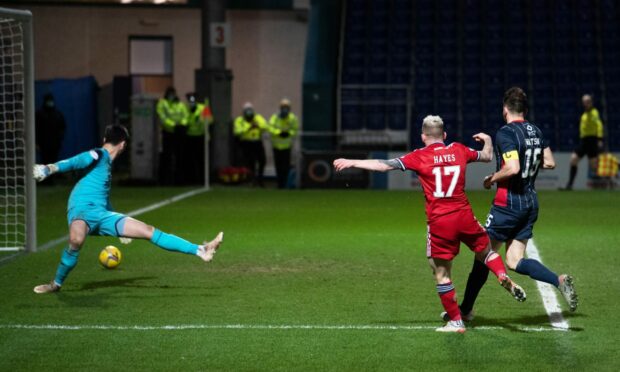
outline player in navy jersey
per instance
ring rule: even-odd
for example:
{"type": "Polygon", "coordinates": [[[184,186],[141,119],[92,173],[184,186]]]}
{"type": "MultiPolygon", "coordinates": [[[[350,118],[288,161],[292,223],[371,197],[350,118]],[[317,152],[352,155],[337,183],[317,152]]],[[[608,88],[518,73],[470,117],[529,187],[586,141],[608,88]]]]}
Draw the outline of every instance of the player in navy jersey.
{"type": "Polygon", "coordinates": [[[79,253],[87,235],[115,236],[125,238],[147,239],[160,248],[197,256],[206,262],[211,261],[223,238],[223,233],[219,233],[214,240],[198,245],[153,227],[131,217],[112,211],[109,200],[112,162],[125,150],[129,135],[125,127],[118,125],[111,125],[106,128],[103,141],[103,146],[77,155],[69,159],[46,165],[35,165],[33,172],[35,180],[41,181],[55,173],[77,170],[82,171],[82,176],[71,192],[67,209],[67,216],[69,228],[69,245],[63,252],[54,279],[48,284],[39,285],[34,288],[34,293],[47,293],[59,291],[64,281],[70,272],[77,264],[79,253]]]}
{"type": "Polygon", "coordinates": [[[446,136],[441,118],[437,116],[428,116],[423,120],[422,131],[422,140],[426,146],[399,158],[388,160],[360,160],[340,159],[334,160],[334,166],[337,171],[352,167],[376,171],[403,170],[410,170],[417,173],[421,181],[426,201],[426,210],[428,225],[426,254],[437,281],[437,292],[448,317],[446,326],[436,329],[441,332],[466,332],[456,300],[456,294],[451,279],[451,269],[452,259],[458,254],[460,243],[465,243],[475,254],[476,260],[489,269],[497,276],[500,283],[506,289],[519,301],[524,301],[526,297],[525,292],[507,276],[505,267],[500,256],[491,249],[490,241],[486,233],[475,217],[464,191],[467,164],[471,162],[490,162],[492,158],[492,139],[482,132],[473,136],[476,140],[484,143],[483,151],[476,151],[456,142],[449,145],[444,144],[446,136]]]}
{"type": "MultiPolygon", "coordinates": [[[[539,205],[534,184],[540,167],[552,170],[555,166],[553,155],[540,129],[525,119],[528,107],[527,96],[521,88],[513,87],[505,92],[503,100],[503,116],[506,124],[499,129],[496,135],[495,151],[497,159],[497,172],[484,178],[484,187],[489,189],[493,184],[497,184],[497,192],[486,222],[486,226],[494,251],[498,251],[506,243],[506,263],[509,268],[523,275],[527,275],[533,279],[555,285],[567,301],[570,311],[575,311],[578,303],[572,276],[564,274],[558,276],[537,260],[524,257],[527,244],[533,235],[532,231],[538,216],[539,205]]],[[[473,320],[473,304],[488,275],[488,269],[475,261],[468,280],[464,298],[460,308],[465,320],[473,320]]]]}

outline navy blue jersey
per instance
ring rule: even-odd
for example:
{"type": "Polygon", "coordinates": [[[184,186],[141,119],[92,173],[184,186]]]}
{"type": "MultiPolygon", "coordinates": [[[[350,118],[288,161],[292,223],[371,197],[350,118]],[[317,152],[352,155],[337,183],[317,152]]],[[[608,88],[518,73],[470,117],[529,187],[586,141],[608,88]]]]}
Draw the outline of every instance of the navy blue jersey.
{"type": "Polygon", "coordinates": [[[520,173],[508,179],[498,183],[496,195],[494,201],[494,205],[517,210],[521,210],[538,207],[538,203],[535,188],[535,181],[543,156],[543,149],[547,147],[541,131],[537,126],[526,121],[515,121],[505,125],[498,130],[495,141],[495,150],[498,172],[504,164],[506,160],[518,158],[520,165],[520,173]]]}

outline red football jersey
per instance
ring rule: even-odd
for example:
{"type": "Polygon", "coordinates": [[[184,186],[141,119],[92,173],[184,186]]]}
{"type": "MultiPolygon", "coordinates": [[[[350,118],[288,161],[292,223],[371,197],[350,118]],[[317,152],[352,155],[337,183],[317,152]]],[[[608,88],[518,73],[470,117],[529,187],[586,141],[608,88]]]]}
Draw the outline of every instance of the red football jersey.
{"type": "Polygon", "coordinates": [[[414,151],[399,158],[403,170],[411,170],[417,173],[422,185],[426,201],[426,214],[429,221],[454,211],[471,207],[464,192],[467,163],[479,160],[479,152],[456,142],[447,146],[442,143],[436,143],[414,151]]]}

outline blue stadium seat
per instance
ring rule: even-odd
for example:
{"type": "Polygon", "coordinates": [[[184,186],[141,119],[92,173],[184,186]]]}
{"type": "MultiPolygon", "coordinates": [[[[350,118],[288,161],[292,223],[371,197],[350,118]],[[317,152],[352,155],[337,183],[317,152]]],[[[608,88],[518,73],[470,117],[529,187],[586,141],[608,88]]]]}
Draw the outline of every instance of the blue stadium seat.
{"type": "Polygon", "coordinates": [[[365,128],[371,130],[379,130],[386,129],[387,122],[386,111],[386,107],[377,105],[368,105],[366,111],[366,122],[365,128]]]}
{"type": "Polygon", "coordinates": [[[365,100],[372,101],[379,101],[386,100],[386,97],[387,93],[386,89],[367,89],[362,91],[362,96],[365,100]]]}
{"type": "Polygon", "coordinates": [[[406,106],[399,106],[397,107],[390,107],[387,118],[388,128],[394,130],[405,130],[407,127],[407,117],[406,106]]]}
{"type": "Polygon", "coordinates": [[[345,130],[352,130],[361,129],[363,124],[364,117],[363,108],[362,106],[342,105],[341,111],[342,117],[342,128],[345,130]]]}
{"type": "MultiPolygon", "coordinates": [[[[601,82],[605,82],[607,107],[620,107],[620,2],[616,0],[573,0],[569,1],[549,0],[515,0],[514,4],[501,0],[461,0],[456,7],[453,0],[349,0],[347,4],[343,59],[342,82],[356,84],[410,84],[415,104],[412,122],[429,113],[442,113],[455,124],[461,110],[463,134],[483,127],[495,130],[501,123],[501,96],[508,86],[519,85],[531,90],[533,115],[543,130],[552,132],[554,141],[558,138],[558,145],[571,150],[576,138],[553,133],[556,128],[569,131],[575,130],[581,110],[579,98],[584,92],[594,93],[596,97],[602,97],[601,82]]],[[[361,111],[365,127],[380,127],[401,128],[406,119],[404,110],[361,107],[343,112],[343,119],[351,126],[361,111]]],[[[401,99],[404,91],[388,90],[387,101],[401,99]]],[[[358,93],[342,91],[341,98],[355,100],[358,93]]]]}

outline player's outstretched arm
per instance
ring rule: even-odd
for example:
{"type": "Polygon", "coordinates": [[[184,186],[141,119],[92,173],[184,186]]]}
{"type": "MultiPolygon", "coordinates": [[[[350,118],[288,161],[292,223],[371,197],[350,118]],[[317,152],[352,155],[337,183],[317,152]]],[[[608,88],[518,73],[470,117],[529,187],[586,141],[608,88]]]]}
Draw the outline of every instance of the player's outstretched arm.
{"type": "Polygon", "coordinates": [[[37,164],[33,166],[33,175],[36,181],[41,181],[55,173],[59,173],[86,168],[99,159],[100,155],[96,150],[86,151],[71,158],[60,161],[56,163],[47,165],[37,164]]]}
{"type": "Polygon", "coordinates": [[[401,169],[401,165],[397,159],[385,160],[381,160],[369,159],[365,160],[347,159],[342,158],[334,160],[333,164],[336,171],[341,171],[348,168],[356,168],[368,170],[373,171],[385,172],[397,169],[401,169]]]}
{"type": "Polygon", "coordinates": [[[478,142],[484,142],[484,147],[479,153],[480,155],[478,161],[481,162],[491,162],[493,159],[493,145],[492,140],[490,136],[486,134],[481,132],[472,136],[478,142]]]}
{"type": "Polygon", "coordinates": [[[554,169],[556,165],[554,157],[552,152],[550,148],[546,147],[543,151],[543,168],[546,169],[554,169]]]}

